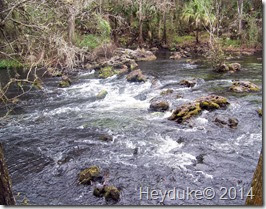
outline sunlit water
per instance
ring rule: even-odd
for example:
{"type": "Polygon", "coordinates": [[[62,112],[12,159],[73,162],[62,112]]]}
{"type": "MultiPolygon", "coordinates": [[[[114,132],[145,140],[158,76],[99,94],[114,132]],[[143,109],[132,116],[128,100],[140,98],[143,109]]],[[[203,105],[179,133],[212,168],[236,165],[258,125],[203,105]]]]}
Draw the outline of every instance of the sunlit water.
{"type": "Polygon", "coordinates": [[[124,77],[119,79],[115,76],[104,80],[95,79],[93,73],[82,72],[74,79],[74,83],[70,88],[62,89],[56,88],[57,78],[46,79],[44,92],[34,91],[24,98],[15,112],[2,122],[0,133],[0,141],[4,144],[7,161],[13,184],[14,193],[19,203],[26,197],[30,204],[53,205],[101,205],[107,202],[102,198],[93,197],[93,186],[78,185],[77,175],[83,169],[93,165],[99,165],[104,173],[110,173],[106,183],[115,185],[121,189],[121,199],[117,204],[124,205],[151,204],[164,204],[168,205],[181,204],[244,204],[245,200],[238,195],[235,200],[220,200],[220,196],[216,195],[212,200],[194,200],[190,199],[178,200],[167,199],[162,203],[160,198],[156,200],[140,199],[140,187],[160,190],[181,189],[203,189],[207,187],[213,187],[218,193],[222,187],[248,190],[259,156],[262,146],[262,120],[255,111],[262,106],[262,92],[243,94],[237,94],[227,91],[233,79],[249,80],[261,86],[262,78],[262,64],[254,57],[237,60],[245,68],[240,72],[232,75],[228,74],[224,75],[214,73],[208,66],[189,65],[184,61],[171,61],[162,57],[156,61],[139,63],[143,73],[149,76],[149,80],[145,83],[128,83],[124,77]],[[198,117],[191,120],[191,125],[180,125],[166,119],[175,107],[212,93],[227,97],[231,105],[225,110],[219,110],[211,112],[205,111],[198,117]],[[154,97],[159,96],[161,91],[169,88],[174,89],[174,94],[182,94],[183,98],[176,99],[174,95],[166,98],[171,103],[171,110],[164,113],[154,113],[149,111],[150,100],[154,97]],[[239,124],[237,129],[221,128],[214,123],[214,118],[219,115],[238,118],[239,124]],[[177,84],[181,79],[194,77],[205,79],[193,88],[185,88],[177,84]],[[113,136],[113,142],[103,142],[98,139],[99,135],[104,133],[113,136]],[[97,93],[104,89],[109,92],[104,100],[96,100],[97,93]],[[197,163],[196,157],[201,154],[205,155],[203,163],[197,163]],[[138,152],[134,154],[136,148],[138,152]]]}

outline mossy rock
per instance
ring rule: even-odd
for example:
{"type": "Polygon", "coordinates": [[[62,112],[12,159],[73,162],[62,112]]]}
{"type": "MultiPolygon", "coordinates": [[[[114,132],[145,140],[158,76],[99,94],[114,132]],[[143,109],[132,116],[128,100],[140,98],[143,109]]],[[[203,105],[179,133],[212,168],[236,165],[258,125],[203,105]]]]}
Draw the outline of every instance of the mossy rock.
{"type": "Polygon", "coordinates": [[[100,99],[104,99],[107,95],[109,93],[105,90],[101,90],[96,96],[96,98],[100,100],[100,99]]]}
{"type": "Polygon", "coordinates": [[[257,112],[261,118],[263,116],[263,112],[262,109],[258,109],[257,112]]]}
{"type": "Polygon", "coordinates": [[[260,88],[256,85],[255,84],[248,81],[235,81],[230,88],[231,91],[239,93],[248,92],[256,92],[260,90],[260,88]]]}
{"type": "Polygon", "coordinates": [[[68,76],[63,76],[61,80],[58,85],[60,88],[65,88],[71,86],[71,82],[72,83],[70,79],[71,78],[66,77],[68,76]]]}
{"type": "Polygon", "coordinates": [[[114,68],[110,66],[106,66],[106,67],[101,68],[99,72],[99,78],[105,79],[109,77],[111,77],[119,73],[119,72],[113,69],[114,68]]]}
{"type": "Polygon", "coordinates": [[[168,89],[166,90],[161,92],[160,95],[164,96],[172,94],[174,91],[173,89],[168,89]]]}
{"type": "Polygon", "coordinates": [[[205,110],[209,110],[218,109],[222,107],[226,107],[229,103],[227,99],[227,98],[221,96],[216,95],[212,95],[208,96],[202,97],[195,101],[200,103],[200,107],[205,110]]]}
{"type": "Polygon", "coordinates": [[[194,103],[189,103],[181,106],[177,108],[169,118],[169,120],[171,120],[175,121],[179,123],[181,123],[189,119],[193,116],[199,115],[200,114],[202,110],[200,106],[200,103],[196,102],[194,103]]]}
{"type": "Polygon", "coordinates": [[[80,172],[79,177],[79,182],[82,184],[90,184],[92,180],[100,175],[100,168],[97,166],[93,166],[91,167],[86,169],[80,172]]]}
{"type": "Polygon", "coordinates": [[[104,189],[104,196],[106,200],[111,200],[118,201],[120,198],[120,191],[114,186],[105,186],[104,189]]]}
{"type": "Polygon", "coordinates": [[[221,72],[222,73],[230,71],[229,70],[229,68],[227,64],[220,64],[222,65],[217,65],[215,69],[216,72],[221,72]]]}

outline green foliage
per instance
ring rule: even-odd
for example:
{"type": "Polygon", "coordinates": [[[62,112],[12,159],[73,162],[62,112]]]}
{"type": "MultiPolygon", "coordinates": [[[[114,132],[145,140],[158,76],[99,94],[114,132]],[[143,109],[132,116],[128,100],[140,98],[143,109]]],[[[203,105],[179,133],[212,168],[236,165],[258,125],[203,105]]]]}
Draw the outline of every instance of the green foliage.
{"type": "Polygon", "coordinates": [[[225,39],[220,39],[219,43],[224,47],[228,47],[237,48],[241,46],[241,40],[233,40],[229,38],[223,38],[225,39]]]}
{"type": "Polygon", "coordinates": [[[191,42],[194,40],[194,37],[190,35],[185,35],[187,36],[174,36],[173,39],[173,43],[175,44],[179,44],[191,42]]]}
{"type": "Polygon", "coordinates": [[[76,41],[79,47],[85,47],[89,49],[94,49],[100,46],[101,44],[101,42],[100,37],[95,36],[97,35],[90,34],[88,35],[84,35],[78,38],[77,39],[76,41]]]}
{"type": "Polygon", "coordinates": [[[0,61],[0,69],[12,69],[23,68],[23,65],[19,62],[14,60],[8,59],[3,59],[1,60],[0,61]]]}
{"type": "Polygon", "coordinates": [[[262,42],[262,30],[261,32],[257,23],[256,14],[246,14],[245,18],[247,22],[248,27],[244,36],[244,38],[249,46],[255,46],[260,42],[262,42]]]}

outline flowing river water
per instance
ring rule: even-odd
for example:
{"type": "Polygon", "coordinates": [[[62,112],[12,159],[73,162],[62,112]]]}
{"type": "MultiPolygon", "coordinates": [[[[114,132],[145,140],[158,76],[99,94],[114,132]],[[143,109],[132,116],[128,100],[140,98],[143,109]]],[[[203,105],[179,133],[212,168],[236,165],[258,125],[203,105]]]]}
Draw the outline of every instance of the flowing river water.
{"type": "MultiPolygon", "coordinates": [[[[139,63],[140,68],[150,79],[145,83],[128,83],[124,77],[119,78],[115,76],[107,79],[95,79],[93,72],[81,72],[74,78],[72,87],[62,89],[57,87],[58,78],[45,78],[45,88],[43,92],[35,90],[24,97],[14,112],[4,120],[0,121],[0,142],[4,145],[9,171],[12,179],[14,193],[19,204],[26,198],[30,204],[45,205],[101,205],[106,204],[105,199],[93,196],[93,186],[79,185],[77,175],[81,170],[93,165],[98,165],[104,173],[108,174],[107,182],[121,189],[121,198],[117,205],[146,205],[150,204],[181,205],[185,204],[226,205],[235,205],[244,204],[245,199],[240,195],[240,191],[248,192],[254,171],[257,164],[262,145],[262,120],[255,111],[262,106],[262,92],[239,94],[233,93],[228,90],[234,79],[248,80],[262,87],[262,61],[258,60],[257,56],[243,57],[237,61],[242,65],[243,70],[234,74],[217,74],[205,65],[195,65],[189,64],[184,60],[176,61],[170,60],[165,56],[161,56],[156,61],[139,63]],[[222,109],[210,112],[205,111],[199,116],[192,119],[189,125],[181,125],[167,119],[175,107],[212,93],[227,97],[230,103],[226,110],[222,109]],[[140,187],[144,189],[171,190],[175,188],[179,190],[212,188],[218,193],[211,200],[205,199],[177,198],[173,200],[167,197],[162,204],[161,199],[147,199],[145,195],[140,200],[140,187]],[[164,113],[153,112],[149,111],[150,100],[154,97],[159,96],[161,91],[169,88],[174,90],[174,95],[179,94],[184,98],[166,97],[171,105],[171,110],[164,113]],[[213,121],[217,115],[236,118],[240,121],[237,129],[217,126],[213,121]],[[195,87],[188,88],[177,85],[180,80],[194,77],[201,79],[195,87]],[[236,198],[221,199],[221,187],[235,188],[237,192],[236,198]],[[108,134],[113,136],[113,142],[104,142],[99,140],[100,134],[108,134]],[[102,100],[96,100],[95,95],[104,88],[109,94],[102,100]],[[197,156],[203,156],[203,162],[198,162],[197,156]]],[[[2,79],[5,72],[1,71],[2,79]]]]}

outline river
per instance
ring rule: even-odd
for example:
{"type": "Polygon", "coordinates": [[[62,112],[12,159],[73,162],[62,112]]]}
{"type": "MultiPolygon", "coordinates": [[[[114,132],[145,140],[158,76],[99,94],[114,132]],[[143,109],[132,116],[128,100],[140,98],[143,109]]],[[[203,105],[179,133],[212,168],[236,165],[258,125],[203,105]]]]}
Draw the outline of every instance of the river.
{"type": "MultiPolygon", "coordinates": [[[[117,205],[187,205],[191,204],[212,205],[235,205],[244,204],[245,199],[239,195],[239,191],[248,192],[254,171],[257,164],[262,146],[262,120],[255,111],[262,106],[262,92],[239,94],[228,91],[233,79],[248,80],[262,87],[262,61],[258,60],[258,56],[243,57],[235,60],[242,65],[243,70],[234,74],[220,74],[213,72],[207,65],[196,65],[188,64],[185,60],[175,61],[167,59],[167,56],[161,55],[156,61],[138,63],[144,74],[149,76],[147,83],[128,83],[124,77],[120,78],[114,76],[107,79],[95,79],[93,72],[81,72],[73,78],[73,86],[63,89],[57,87],[58,78],[45,78],[45,87],[43,91],[34,90],[23,98],[13,113],[0,123],[0,142],[4,144],[8,167],[12,179],[14,193],[19,205],[26,198],[32,205],[106,205],[105,199],[92,196],[93,186],[78,185],[78,173],[83,169],[93,165],[98,165],[104,173],[108,173],[108,184],[112,184],[121,189],[121,198],[117,205]],[[206,110],[199,116],[192,119],[190,125],[178,124],[166,119],[171,115],[171,111],[160,113],[149,111],[150,100],[154,97],[159,96],[161,91],[172,88],[175,94],[183,95],[182,99],[174,97],[168,99],[173,110],[176,106],[195,100],[200,97],[214,93],[228,98],[230,104],[226,110],[222,109],[210,112],[206,110]],[[160,198],[151,200],[146,198],[140,199],[140,187],[161,190],[169,190],[175,188],[180,190],[212,188],[218,193],[211,200],[205,199],[198,200],[189,198],[172,200],[168,198],[162,204],[160,198]],[[213,121],[217,115],[233,117],[239,119],[239,126],[235,129],[217,126],[213,121]],[[183,87],[177,84],[180,80],[194,77],[203,79],[194,88],[183,87]],[[234,188],[238,191],[236,198],[221,199],[221,187],[234,188]],[[98,139],[101,134],[108,134],[113,136],[113,142],[103,142],[98,139]],[[109,94],[102,100],[96,100],[95,95],[104,88],[109,94]],[[202,163],[197,162],[198,155],[205,156],[202,163]]],[[[1,71],[0,74],[3,80],[5,72],[1,71]]]]}

